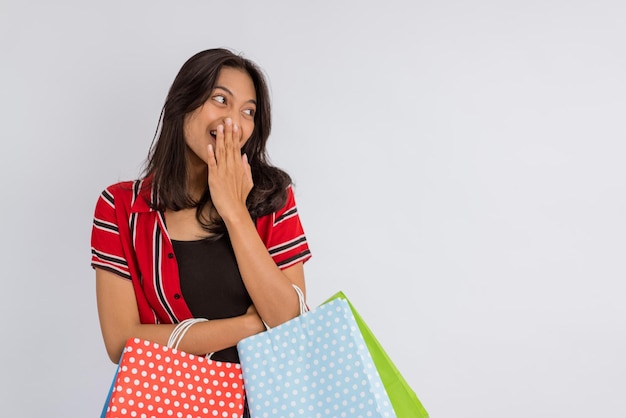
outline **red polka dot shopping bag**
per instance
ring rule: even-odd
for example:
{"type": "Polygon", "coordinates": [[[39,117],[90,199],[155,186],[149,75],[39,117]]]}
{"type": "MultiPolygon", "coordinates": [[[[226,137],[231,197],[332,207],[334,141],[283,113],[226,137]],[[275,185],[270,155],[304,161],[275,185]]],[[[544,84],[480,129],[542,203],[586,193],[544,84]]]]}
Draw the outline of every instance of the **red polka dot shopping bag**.
{"type": "Polygon", "coordinates": [[[177,349],[137,338],[127,340],[108,398],[100,418],[134,417],[141,418],[190,418],[223,417],[234,418],[243,417],[244,407],[244,390],[240,364],[214,361],[208,358],[189,354],[177,349]]]}

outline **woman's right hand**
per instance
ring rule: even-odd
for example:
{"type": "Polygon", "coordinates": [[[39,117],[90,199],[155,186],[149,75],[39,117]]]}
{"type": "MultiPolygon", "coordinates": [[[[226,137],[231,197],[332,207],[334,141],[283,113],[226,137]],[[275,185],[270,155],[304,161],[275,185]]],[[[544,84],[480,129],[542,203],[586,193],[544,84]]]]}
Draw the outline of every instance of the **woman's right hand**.
{"type": "Polygon", "coordinates": [[[252,335],[262,332],[266,330],[266,328],[254,305],[250,305],[246,312],[244,316],[249,319],[252,335]]]}

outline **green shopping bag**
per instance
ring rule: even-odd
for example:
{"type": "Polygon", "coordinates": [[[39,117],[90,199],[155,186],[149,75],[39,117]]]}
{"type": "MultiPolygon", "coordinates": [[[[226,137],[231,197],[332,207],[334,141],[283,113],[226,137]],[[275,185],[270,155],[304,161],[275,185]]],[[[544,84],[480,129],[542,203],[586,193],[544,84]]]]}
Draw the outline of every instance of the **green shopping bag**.
{"type": "Polygon", "coordinates": [[[373,333],[353,306],[343,292],[340,291],[324,302],[325,303],[335,299],[342,299],[347,301],[352,311],[361,332],[392,404],[395,412],[398,418],[429,418],[428,414],[422,405],[415,393],[408,384],[391,360],[373,333]]]}

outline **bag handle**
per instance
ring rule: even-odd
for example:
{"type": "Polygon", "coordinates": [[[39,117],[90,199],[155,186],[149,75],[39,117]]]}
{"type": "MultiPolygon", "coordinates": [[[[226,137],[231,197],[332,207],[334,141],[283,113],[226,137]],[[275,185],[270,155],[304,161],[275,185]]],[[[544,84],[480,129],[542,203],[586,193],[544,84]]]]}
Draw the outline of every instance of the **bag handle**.
{"type": "Polygon", "coordinates": [[[305,301],[304,295],[302,291],[297,285],[293,284],[292,285],[298,296],[299,300],[300,310],[300,314],[302,314],[309,311],[309,309],[305,301]]]}
{"type": "MultiPolygon", "coordinates": [[[[303,314],[309,311],[309,309],[305,301],[304,295],[302,291],[297,285],[293,284],[292,285],[298,296],[299,301],[300,313],[301,314],[303,314]]],[[[267,324],[266,322],[262,320],[262,321],[266,328],[266,330],[270,330],[271,329],[267,324]]]]}
{"type": "Polygon", "coordinates": [[[206,322],[209,320],[204,318],[189,318],[178,323],[175,327],[170,336],[168,340],[167,347],[177,349],[184,336],[191,326],[197,323],[202,322],[206,322]]]}

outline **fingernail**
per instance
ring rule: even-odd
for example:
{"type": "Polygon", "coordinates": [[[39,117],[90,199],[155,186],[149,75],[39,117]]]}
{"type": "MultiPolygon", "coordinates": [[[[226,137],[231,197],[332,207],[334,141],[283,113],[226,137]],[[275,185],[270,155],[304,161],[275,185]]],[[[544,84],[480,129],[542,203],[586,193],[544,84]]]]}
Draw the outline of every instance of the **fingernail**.
{"type": "Polygon", "coordinates": [[[226,118],[225,120],[225,124],[227,125],[231,125],[232,123],[232,119],[230,118],[226,118]]]}
{"type": "Polygon", "coordinates": [[[222,125],[218,125],[217,130],[218,132],[222,133],[224,129],[224,126],[222,125]]]}
{"type": "Polygon", "coordinates": [[[236,132],[238,132],[239,127],[238,126],[236,123],[233,127],[233,131],[236,132]]]}

